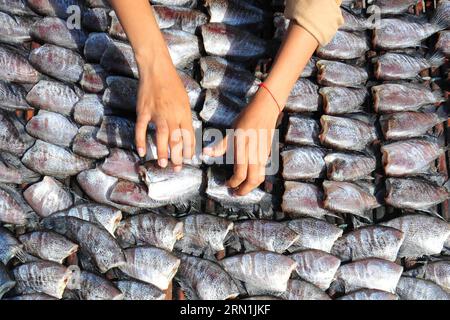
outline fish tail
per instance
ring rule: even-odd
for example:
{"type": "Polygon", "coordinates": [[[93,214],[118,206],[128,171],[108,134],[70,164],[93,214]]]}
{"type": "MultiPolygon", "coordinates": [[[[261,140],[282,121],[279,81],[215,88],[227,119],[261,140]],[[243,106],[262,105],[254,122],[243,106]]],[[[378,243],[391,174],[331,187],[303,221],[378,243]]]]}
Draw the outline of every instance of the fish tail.
{"type": "Polygon", "coordinates": [[[436,31],[440,31],[446,29],[450,27],[450,9],[449,11],[447,7],[446,9],[445,1],[443,1],[438,7],[434,16],[431,21],[432,24],[436,27],[436,31]]]}
{"type": "Polygon", "coordinates": [[[428,64],[429,62],[430,67],[434,68],[438,68],[444,64],[446,60],[446,58],[441,51],[436,51],[428,60],[428,64]]]}
{"type": "Polygon", "coordinates": [[[20,262],[25,263],[27,260],[27,255],[25,251],[23,250],[21,246],[17,246],[15,249],[15,254],[14,254],[17,259],[19,259],[20,262]]]}

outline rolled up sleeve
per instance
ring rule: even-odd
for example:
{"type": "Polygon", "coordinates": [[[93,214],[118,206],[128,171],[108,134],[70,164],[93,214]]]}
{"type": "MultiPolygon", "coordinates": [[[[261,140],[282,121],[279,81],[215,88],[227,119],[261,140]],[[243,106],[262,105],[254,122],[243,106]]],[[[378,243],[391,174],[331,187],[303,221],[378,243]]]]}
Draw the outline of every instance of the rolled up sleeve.
{"type": "Polygon", "coordinates": [[[287,0],[286,2],[285,17],[293,21],[294,21],[305,29],[315,37],[321,46],[326,45],[334,36],[339,28],[344,22],[340,8],[341,0],[287,0]]]}

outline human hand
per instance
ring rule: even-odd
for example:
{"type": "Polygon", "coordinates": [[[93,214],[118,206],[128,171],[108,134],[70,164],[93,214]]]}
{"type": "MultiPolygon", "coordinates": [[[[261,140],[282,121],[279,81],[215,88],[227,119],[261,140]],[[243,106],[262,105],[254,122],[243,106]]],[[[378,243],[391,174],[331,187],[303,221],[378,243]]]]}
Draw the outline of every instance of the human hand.
{"type": "Polygon", "coordinates": [[[148,124],[151,122],[156,126],[156,139],[158,162],[159,165],[164,168],[168,165],[169,149],[170,147],[170,158],[174,166],[174,171],[179,171],[182,167],[183,159],[190,159],[193,157],[195,148],[195,137],[192,122],[192,118],[188,95],[179,76],[168,55],[160,54],[157,62],[137,58],[139,69],[140,78],[137,105],[137,120],[135,130],[135,141],[138,154],[142,157],[146,155],[146,141],[148,124]]]}
{"type": "Polygon", "coordinates": [[[278,107],[268,91],[264,90],[259,90],[249,105],[244,109],[236,120],[234,126],[234,133],[233,137],[226,137],[221,141],[212,147],[204,148],[203,152],[208,156],[213,157],[218,157],[222,156],[226,153],[229,141],[233,144],[234,152],[234,174],[227,183],[230,188],[235,189],[235,195],[244,196],[260,185],[265,179],[265,171],[267,162],[271,149],[275,130],[279,113],[278,107]]]}

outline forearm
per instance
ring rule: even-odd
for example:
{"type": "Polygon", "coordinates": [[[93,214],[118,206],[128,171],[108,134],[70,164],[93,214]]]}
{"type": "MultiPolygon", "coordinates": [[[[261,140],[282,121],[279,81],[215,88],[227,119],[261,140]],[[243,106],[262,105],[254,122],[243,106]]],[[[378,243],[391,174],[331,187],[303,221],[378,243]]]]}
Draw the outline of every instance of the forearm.
{"type": "Polygon", "coordinates": [[[148,67],[161,61],[161,59],[170,59],[169,51],[157,23],[151,6],[148,0],[109,0],[117,15],[124,30],[133,48],[138,65],[148,67]]]}
{"type": "Polygon", "coordinates": [[[318,41],[310,33],[300,26],[294,23],[291,23],[285,38],[276,57],[272,68],[265,82],[267,86],[272,92],[280,105],[283,107],[288,98],[293,87],[318,46],[318,41]]]}

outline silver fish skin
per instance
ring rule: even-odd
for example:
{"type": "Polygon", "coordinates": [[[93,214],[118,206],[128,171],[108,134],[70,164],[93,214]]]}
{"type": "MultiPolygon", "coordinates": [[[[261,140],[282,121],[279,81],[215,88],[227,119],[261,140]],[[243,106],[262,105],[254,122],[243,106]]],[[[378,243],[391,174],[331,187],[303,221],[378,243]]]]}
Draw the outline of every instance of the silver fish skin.
{"type": "Polygon", "coordinates": [[[28,294],[24,294],[17,296],[9,298],[5,298],[2,300],[10,300],[23,301],[42,300],[58,300],[57,298],[50,296],[46,294],[36,293],[32,293],[28,294]]]}
{"type": "Polygon", "coordinates": [[[9,184],[26,184],[35,182],[40,179],[40,174],[36,173],[24,166],[18,157],[14,155],[7,152],[2,152],[0,155],[0,183],[9,184]]]}
{"type": "Polygon", "coordinates": [[[46,228],[52,230],[65,236],[69,239],[75,242],[88,253],[90,257],[94,260],[101,273],[104,273],[113,268],[123,266],[126,262],[125,257],[120,247],[117,242],[107,230],[93,223],[69,216],[64,217],[48,217],[42,220],[42,225],[46,228]]]}
{"type": "Polygon", "coordinates": [[[342,265],[338,269],[335,276],[336,282],[332,284],[338,292],[343,292],[347,293],[363,288],[380,290],[392,293],[395,293],[395,289],[403,271],[403,267],[392,262],[376,258],[369,258],[342,265]]]}
{"type": "Polygon", "coordinates": [[[346,60],[359,58],[362,56],[370,49],[368,35],[364,32],[350,32],[339,30],[329,43],[323,47],[319,47],[316,52],[318,57],[323,59],[346,60]]]}
{"type": "Polygon", "coordinates": [[[196,6],[198,1],[196,0],[151,0],[151,2],[152,4],[169,6],[175,6],[192,8],[196,6]]]}
{"type": "Polygon", "coordinates": [[[140,301],[145,300],[165,300],[165,293],[156,287],[152,285],[137,281],[125,280],[118,281],[114,281],[114,285],[123,293],[123,300],[136,300],[140,301]]]}
{"type": "Polygon", "coordinates": [[[424,113],[420,112],[408,112],[408,111],[384,115],[380,116],[380,122],[384,137],[388,140],[397,140],[422,136],[426,134],[431,129],[438,124],[447,121],[448,117],[446,110],[443,108],[439,108],[437,112],[428,112],[424,113]]]}
{"type": "Polygon", "coordinates": [[[373,5],[377,6],[380,11],[381,14],[386,15],[392,14],[393,15],[407,13],[410,8],[418,3],[418,0],[371,0],[370,4],[373,5]]]}
{"type": "Polygon", "coordinates": [[[286,300],[331,300],[331,298],[323,291],[314,285],[308,282],[302,280],[298,280],[290,279],[288,282],[287,290],[280,296],[286,300]]]}
{"type": "Polygon", "coordinates": [[[26,166],[32,170],[41,174],[58,178],[62,178],[75,175],[84,170],[90,169],[93,165],[93,160],[78,156],[65,149],[40,140],[37,140],[33,147],[24,154],[22,161],[26,166]],[[52,161],[47,161],[47,159],[52,159],[52,161]]]}
{"type": "Polygon", "coordinates": [[[112,207],[93,203],[88,204],[81,204],[73,207],[69,209],[52,214],[52,217],[62,217],[69,216],[77,218],[93,223],[95,223],[105,228],[111,235],[115,236],[115,231],[119,224],[122,219],[122,212],[119,210],[112,207]]]}
{"type": "Polygon", "coordinates": [[[445,100],[441,91],[432,91],[427,87],[420,85],[405,83],[387,83],[381,85],[372,87],[372,94],[374,98],[374,110],[378,113],[389,113],[407,111],[416,111],[424,106],[444,102],[445,100]]]}
{"type": "Polygon", "coordinates": [[[0,97],[1,101],[0,104],[0,108],[4,109],[8,111],[23,110],[31,110],[33,109],[28,103],[25,98],[28,92],[21,86],[16,84],[6,82],[0,80],[0,97]]]}
{"type": "Polygon", "coordinates": [[[168,29],[162,31],[163,36],[168,46],[169,52],[173,63],[176,67],[181,69],[191,63],[196,59],[200,58],[201,55],[200,50],[200,41],[198,37],[188,32],[180,30],[174,30],[168,29]]]}
{"type": "Polygon", "coordinates": [[[254,190],[245,196],[238,196],[234,195],[225,182],[225,177],[221,173],[210,170],[208,173],[208,181],[206,191],[207,196],[211,199],[218,202],[223,206],[227,208],[233,208],[242,209],[252,207],[256,205],[261,207],[262,209],[270,204],[272,200],[272,195],[258,188],[254,190]]]}
{"type": "Polygon", "coordinates": [[[398,256],[401,257],[409,257],[414,258],[426,255],[433,255],[438,254],[443,250],[444,243],[450,235],[450,224],[437,218],[424,215],[415,215],[408,215],[399,217],[380,224],[392,227],[402,231],[405,236],[405,240],[400,248],[398,256]]]}
{"type": "Polygon", "coordinates": [[[267,17],[267,15],[262,8],[259,7],[250,2],[245,2],[234,0],[206,0],[205,5],[207,8],[210,15],[210,23],[223,23],[235,26],[245,26],[255,28],[261,28],[267,17]]]}
{"type": "Polygon", "coordinates": [[[317,63],[318,70],[317,79],[318,83],[324,86],[339,86],[355,88],[359,88],[365,85],[368,80],[368,72],[363,68],[340,62],[336,61],[323,60],[319,60],[317,63]]]}
{"type": "Polygon", "coordinates": [[[246,102],[238,98],[228,94],[219,92],[218,90],[207,90],[204,103],[203,108],[199,114],[202,119],[206,122],[212,125],[221,127],[230,128],[240,113],[246,106],[246,102]]]}
{"type": "Polygon", "coordinates": [[[318,111],[320,97],[318,92],[319,88],[317,85],[308,79],[299,79],[294,86],[289,96],[285,106],[287,111],[294,112],[314,112],[318,111]]]}
{"type": "Polygon", "coordinates": [[[70,192],[65,189],[62,184],[49,177],[44,177],[42,181],[32,185],[25,190],[23,194],[29,205],[42,217],[46,217],[58,211],[65,210],[73,205],[73,198],[70,192]]]}
{"type": "Polygon", "coordinates": [[[298,239],[294,244],[291,251],[311,249],[315,249],[329,253],[331,250],[334,243],[342,234],[343,230],[326,221],[313,218],[302,218],[300,219],[296,219],[285,222],[287,226],[301,236],[298,239]]]}
{"type": "Polygon", "coordinates": [[[36,13],[30,9],[25,0],[0,0],[0,10],[4,12],[6,12],[13,15],[26,16],[36,16],[36,13]]]}
{"type": "Polygon", "coordinates": [[[379,290],[369,289],[361,289],[356,291],[355,291],[338,298],[337,300],[392,300],[399,300],[399,297],[395,294],[392,293],[379,290]]]}
{"type": "Polygon", "coordinates": [[[164,249],[168,251],[172,251],[177,240],[181,239],[183,236],[183,223],[170,216],[161,214],[149,213],[128,217],[127,219],[121,221],[116,231],[117,238],[121,244],[128,246],[150,245],[164,249]]]}
{"type": "Polygon", "coordinates": [[[200,83],[203,88],[208,89],[217,89],[223,91],[229,92],[237,96],[253,96],[257,91],[261,82],[261,81],[254,76],[251,72],[234,63],[228,61],[220,57],[207,56],[200,59],[200,65],[203,78],[200,83]]]}
{"type": "Polygon", "coordinates": [[[274,221],[262,220],[250,220],[241,222],[235,224],[233,232],[237,237],[244,240],[246,252],[261,250],[271,251],[281,254],[287,250],[299,239],[300,235],[298,234],[283,223],[274,221]]]}
{"type": "Polygon", "coordinates": [[[41,79],[41,75],[30,63],[25,57],[21,55],[9,48],[0,45],[0,64],[3,66],[0,70],[0,77],[3,81],[19,83],[28,83],[32,84],[36,83],[41,79]]]}
{"type": "Polygon", "coordinates": [[[285,180],[293,180],[304,179],[304,180],[320,178],[324,176],[326,169],[324,158],[326,154],[326,150],[316,147],[299,147],[281,152],[283,167],[282,175],[285,180]]]}
{"type": "Polygon", "coordinates": [[[26,150],[28,150],[33,144],[35,140],[30,136],[26,132],[23,123],[19,119],[14,113],[4,111],[0,109],[0,152],[8,152],[13,154],[17,156],[22,156],[26,150]]]}
{"type": "Polygon", "coordinates": [[[23,245],[25,251],[35,256],[44,260],[56,262],[62,264],[67,257],[78,251],[78,245],[58,234],[51,231],[36,231],[19,236],[19,239],[23,245]]]}
{"type": "Polygon", "coordinates": [[[131,121],[125,118],[113,116],[104,116],[101,126],[97,134],[97,139],[101,142],[111,147],[115,147],[127,149],[134,149],[134,128],[135,124],[131,121]]]}
{"type": "Polygon", "coordinates": [[[101,170],[107,174],[111,176],[137,183],[141,182],[139,170],[140,160],[139,156],[133,152],[121,149],[115,148],[110,150],[110,154],[104,161],[100,166],[101,170]]]}
{"type": "Polygon", "coordinates": [[[409,276],[432,281],[440,286],[445,290],[450,293],[450,261],[435,261],[433,262],[428,262],[424,265],[422,265],[417,268],[404,272],[403,276],[409,276]]]}
{"type": "Polygon", "coordinates": [[[283,195],[282,203],[281,205],[283,212],[287,213],[290,218],[298,218],[304,216],[308,216],[322,219],[326,216],[333,216],[332,212],[324,208],[323,203],[323,192],[314,184],[289,181],[285,181],[285,191],[283,195]]]}
{"type": "Polygon", "coordinates": [[[72,148],[73,152],[78,155],[89,158],[96,159],[103,159],[109,155],[109,151],[108,147],[98,141],[96,137],[99,129],[97,127],[87,126],[82,126],[78,131],[73,141],[72,148]]]}
{"type": "Polygon", "coordinates": [[[12,258],[17,257],[21,262],[25,261],[26,254],[24,250],[23,251],[23,246],[15,236],[7,229],[1,226],[0,227],[0,262],[6,266],[12,258]]]}
{"type": "Polygon", "coordinates": [[[289,278],[297,266],[297,263],[289,257],[272,252],[266,251],[255,252],[235,255],[224,259],[220,261],[220,265],[225,269],[232,278],[244,282],[247,292],[251,295],[280,294],[286,291],[289,278]]]}
{"type": "Polygon", "coordinates": [[[161,207],[163,204],[150,198],[147,193],[147,189],[145,187],[142,183],[136,183],[129,181],[122,180],[124,181],[120,181],[113,187],[109,196],[110,200],[116,203],[123,205],[127,205],[133,207],[144,209],[148,209],[161,207]]]}
{"type": "Polygon", "coordinates": [[[187,254],[199,255],[205,252],[214,254],[225,249],[224,243],[229,233],[234,227],[234,223],[226,219],[211,215],[205,214],[193,214],[182,219],[183,225],[183,237],[175,243],[175,248],[187,254]]]}
{"type": "Polygon", "coordinates": [[[28,226],[35,227],[34,223],[35,224],[38,220],[38,216],[33,212],[31,208],[26,202],[21,192],[19,192],[16,188],[8,186],[9,185],[0,184],[0,222],[7,224],[21,226],[28,226]]]}
{"type": "Polygon", "coordinates": [[[319,90],[319,92],[323,99],[324,110],[326,114],[332,115],[336,115],[357,112],[363,111],[363,106],[367,100],[369,96],[369,91],[365,88],[356,88],[334,87],[324,87],[319,90]]]}
{"type": "Polygon", "coordinates": [[[363,217],[370,220],[370,214],[372,210],[381,206],[374,195],[368,190],[359,186],[356,184],[348,182],[324,181],[323,185],[325,196],[324,203],[324,207],[335,212],[352,214],[363,217]]]}
{"type": "Polygon", "coordinates": [[[91,8],[84,11],[82,17],[81,23],[83,28],[93,32],[107,32],[110,25],[109,9],[107,8],[97,7],[99,8],[91,8]]]}
{"type": "Polygon", "coordinates": [[[138,93],[139,81],[133,78],[124,77],[120,76],[110,76],[106,78],[106,82],[107,86],[102,98],[103,104],[108,107],[115,110],[120,110],[132,112],[136,112],[137,98],[138,93]]]}
{"type": "Polygon", "coordinates": [[[263,56],[267,53],[267,44],[265,40],[257,37],[249,32],[240,29],[236,27],[220,23],[210,23],[201,26],[201,32],[205,49],[209,55],[214,55],[228,58],[233,60],[242,61],[254,60],[263,56]]]}
{"type": "Polygon", "coordinates": [[[165,250],[159,248],[148,246],[142,246],[123,250],[127,262],[124,266],[119,267],[121,271],[130,276],[141,281],[151,284],[157,287],[161,290],[166,290],[176,273],[180,265],[180,259],[165,250]]]}
{"type": "Polygon", "coordinates": [[[418,174],[427,172],[432,162],[445,152],[445,149],[440,146],[437,140],[425,138],[426,139],[413,139],[400,141],[386,144],[381,147],[382,157],[385,173],[389,176],[399,177],[418,174]]]}
{"type": "Polygon", "coordinates": [[[378,258],[394,262],[396,260],[398,252],[404,240],[404,235],[402,231],[390,227],[380,226],[367,226],[350,232],[337,239],[331,250],[332,254],[340,258],[343,262],[359,260],[371,257],[378,258]]]}
{"type": "Polygon", "coordinates": [[[385,199],[387,204],[397,208],[409,210],[415,210],[427,212],[433,212],[433,207],[448,199],[450,196],[447,189],[421,179],[408,179],[388,178],[386,184],[386,191],[387,191],[385,199]]]}
{"type": "Polygon", "coordinates": [[[119,20],[115,11],[111,10],[109,13],[110,19],[111,20],[108,32],[111,37],[122,41],[128,42],[128,39],[126,34],[119,20]]]}
{"type": "Polygon", "coordinates": [[[406,277],[401,277],[397,287],[396,292],[402,300],[450,300],[450,293],[447,292],[441,287],[432,281],[414,278],[406,277]]]}
{"type": "Polygon", "coordinates": [[[320,130],[319,122],[312,118],[305,116],[295,115],[291,115],[289,119],[287,130],[285,138],[286,142],[291,144],[311,146],[318,145],[320,144],[319,136],[320,130]]]}
{"type": "Polygon", "coordinates": [[[30,31],[32,30],[33,19],[31,19],[18,16],[13,16],[3,12],[0,12],[0,41],[9,44],[16,45],[25,43],[31,41],[30,31]]]}
{"type": "Polygon", "coordinates": [[[110,8],[110,5],[108,0],[85,0],[86,5],[90,8],[110,8]]]}
{"type": "Polygon", "coordinates": [[[386,53],[378,58],[375,63],[375,75],[377,79],[388,80],[392,80],[413,79],[418,77],[421,71],[431,68],[438,68],[445,63],[445,56],[438,52],[429,58],[425,58],[420,56],[412,56],[407,54],[397,53],[386,53]]]}
{"type": "Polygon", "coordinates": [[[194,33],[198,27],[208,22],[208,16],[202,12],[197,10],[173,6],[152,5],[152,8],[159,27],[161,29],[179,29],[187,32],[194,33]]]}
{"type": "Polygon", "coordinates": [[[344,117],[339,117],[324,115],[320,119],[322,130],[319,138],[323,145],[340,150],[359,151],[363,151],[377,139],[377,133],[374,125],[360,120],[344,117]]]}
{"type": "Polygon", "coordinates": [[[449,57],[450,55],[450,30],[444,30],[446,31],[441,31],[439,34],[438,39],[436,43],[436,50],[438,50],[442,52],[446,57],[449,57]]]}
{"type": "Polygon", "coordinates": [[[324,158],[327,168],[327,178],[334,181],[355,181],[364,179],[373,180],[372,174],[376,169],[376,161],[375,157],[354,153],[346,153],[334,152],[326,155],[324,158]]]}
{"type": "Polygon", "coordinates": [[[100,93],[104,91],[107,86],[106,79],[108,74],[100,65],[96,64],[92,64],[86,63],[83,68],[83,72],[82,77],[80,81],[80,85],[83,90],[88,93],[100,93]]]}
{"type": "Polygon", "coordinates": [[[0,263],[0,299],[2,299],[3,295],[12,289],[16,284],[16,282],[14,281],[5,265],[1,262],[0,263]]]}
{"type": "Polygon", "coordinates": [[[184,254],[179,255],[181,261],[179,269],[176,277],[190,300],[226,300],[236,298],[240,293],[236,284],[229,274],[219,265],[212,261],[191,256],[184,254]]]}
{"type": "Polygon", "coordinates": [[[323,291],[327,290],[332,282],[335,274],[341,263],[340,259],[328,253],[318,250],[310,249],[291,254],[289,257],[297,262],[296,273],[302,279],[316,286],[323,291]]]}
{"type": "Polygon", "coordinates": [[[85,32],[80,29],[69,29],[65,20],[54,17],[46,17],[39,20],[33,24],[30,34],[33,38],[45,43],[49,43],[73,50],[82,51],[83,48],[88,36],[85,32]]]}
{"type": "Polygon", "coordinates": [[[68,85],[55,81],[41,80],[28,92],[26,99],[29,104],[37,108],[62,114],[68,116],[72,114],[75,105],[80,99],[77,93],[68,85]]]}
{"type": "Polygon", "coordinates": [[[92,63],[100,63],[102,57],[104,53],[107,49],[109,45],[110,45],[114,42],[109,35],[105,33],[101,32],[100,33],[96,32],[89,33],[89,35],[85,43],[83,52],[86,60],[92,63]]]}
{"type": "Polygon", "coordinates": [[[70,17],[73,12],[68,10],[71,6],[75,6],[82,9],[83,7],[83,2],[76,0],[27,0],[27,3],[30,8],[41,15],[46,16],[59,17],[63,19],[70,17]]]}
{"type": "Polygon", "coordinates": [[[381,26],[374,30],[373,39],[372,41],[374,46],[379,49],[390,50],[407,48],[420,46],[421,42],[436,33],[447,28],[449,26],[450,22],[445,11],[440,9],[439,5],[434,16],[429,23],[426,19],[418,18],[412,15],[406,15],[400,18],[384,18],[380,21],[381,26]]]}
{"type": "Polygon", "coordinates": [[[101,276],[95,274],[90,272],[81,271],[79,275],[79,286],[77,286],[76,290],[80,296],[81,300],[123,300],[123,293],[111,282],[101,276]]]}
{"type": "Polygon", "coordinates": [[[198,194],[199,194],[203,181],[203,173],[201,169],[191,166],[185,165],[180,172],[174,172],[172,164],[165,168],[161,168],[156,162],[149,162],[144,165],[144,175],[143,179],[148,189],[148,195],[153,201],[168,202],[181,201],[186,200],[198,194]]]}
{"type": "Polygon", "coordinates": [[[76,83],[80,80],[83,72],[84,61],[82,57],[72,50],[50,44],[46,44],[31,51],[29,58],[30,63],[38,70],[61,81],[76,83]]]}
{"type": "Polygon", "coordinates": [[[58,146],[69,147],[77,134],[79,128],[67,118],[60,114],[43,110],[42,109],[39,113],[29,120],[26,126],[26,131],[32,136],[36,138],[58,146]]]}
{"type": "Polygon", "coordinates": [[[373,24],[369,20],[364,18],[359,15],[354,14],[349,10],[341,9],[341,12],[344,19],[344,24],[338,28],[341,31],[353,32],[364,31],[369,29],[373,29],[373,24]]]}
{"type": "Polygon", "coordinates": [[[16,287],[16,291],[23,294],[42,293],[49,295],[58,299],[61,299],[67,283],[70,279],[72,272],[64,266],[54,262],[46,261],[40,261],[38,262],[34,262],[23,264],[13,269],[14,277],[17,283],[16,287]]]}
{"type": "Polygon", "coordinates": [[[118,179],[107,175],[98,169],[92,169],[81,172],[77,177],[77,181],[85,193],[93,200],[98,203],[110,206],[118,209],[124,212],[129,213],[135,213],[137,209],[127,206],[118,204],[111,201],[109,197],[112,189],[118,181],[118,179]]]}
{"type": "Polygon", "coordinates": [[[102,124],[103,118],[111,113],[111,110],[103,105],[101,98],[97,95],[89,94],[85,94],[75,105],[73,115],[74,119],[77,123],[81,125],[92,126],[98,126],[102,124]]]}

